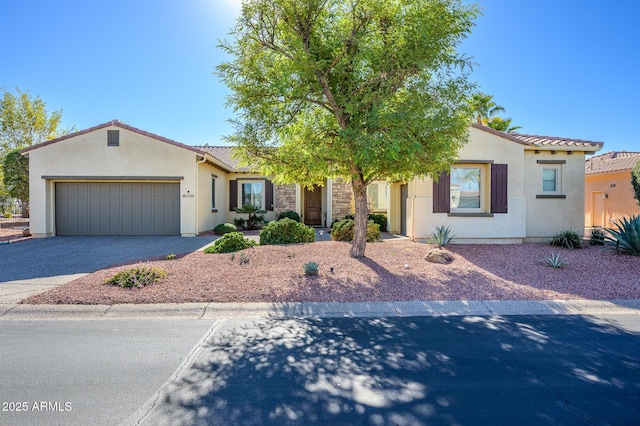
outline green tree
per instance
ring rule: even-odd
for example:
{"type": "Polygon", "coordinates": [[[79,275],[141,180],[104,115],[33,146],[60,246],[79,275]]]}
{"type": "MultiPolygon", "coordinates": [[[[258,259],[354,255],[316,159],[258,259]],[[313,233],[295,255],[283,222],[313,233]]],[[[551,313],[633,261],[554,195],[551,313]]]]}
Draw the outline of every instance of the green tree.
{"type": "Polygon", "coordinates": [[[520,126],[516,126],[511,124],[513,120],[511,118],[505,119],[496,116],[491,118],[487,123],[487,126],[493,129],[504,132],[509,133],[513,133],[517,130],[523,128],[520,126]]]}
{"type": "Polygon", "coordinates": [[[355,234],[350,253],[352,257],[364,257],[366,240],[368,207],[366,189],[373,180],[407,181],[417,176],[434,176],[449,167],[468,137],[469,98],[475,87],[467,78],[468,61],[455,50],[469,34],[479,9],[456,0],[249,0],[243,2],[241,14],[232,32],[235,39],[220,46],[233,58],[217,67],[220,77],[232,91],[227,101],[236,113],[234,134],[226,138],[238,147],[237,154],[244,162],[256,165],[261,172],[274,178],[275,183],[299,183],[307,187],[323,183],[325,178],[340,178],[350,182],[355,201],[355,234]]]}
{"type": "MultiPolygon", "coordinates": [[[[28,206],[29,196],[29,163],[28,158],[22,155],[19,148],[15,148],[8,151],[4,158],[2,167],[4,175],[3,182],[7,192],[11,197],[19,199],[23,202],[23,206],[28,206]]],[[[28,217],[28,208],[23,208],[23,217],[28,217]]]]}
{"type": "Polygon", "coordinates": [[[22,92],[16,88],[17,96],[3,89],[3,96],[0,102],[0,162],[5,164],[3,181],[5,185],[5,189],[12,197],[21,199],[23,206],[23,216],[28,218],[28,160],[22,161],[15,156],[7,162],[8,153],[70,133],[73,129],[59,129],[62,118],[62,110],[48,113],[45,102],[38,96],[34,98],[27,92],[22,92]],[[14,175],[14,173],[26,173],[26,175],[14,175]]]}
{"type": "Polygon", "coordinates": [[[487,126],[490,121],[490,118],[496,114],[502,112],[506,112],[505,108],[497,104],[493,100],[493,96],[480,92],[474,94],[470,100],[470,106],[476,123],[487,126]]]}
{"type": "Polygon", "coordinates": [[[635,198],[638,205],[639,207],[640,205],[640,161],[638,161],[634,167],[631,173],[631,182],[634,192],[634,198],[635,198]]]}

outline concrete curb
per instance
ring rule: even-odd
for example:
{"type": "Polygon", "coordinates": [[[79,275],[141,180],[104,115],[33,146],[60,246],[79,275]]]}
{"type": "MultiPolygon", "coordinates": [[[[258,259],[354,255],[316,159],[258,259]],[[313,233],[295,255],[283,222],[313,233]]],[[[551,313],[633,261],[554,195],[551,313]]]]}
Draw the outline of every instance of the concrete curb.
{"type": "Polygon", "coordinates": [[[640,299],[627,300],[529,300],[507,301],[488,300],[482,301],[406,301],[384,302],[312,302],[290,303],[199,303],[165,304],[71,305],[34,305],[0,304],[0,320],[128,320],[151,319],[202,319],[209,320],[231,318],[285,318],[376,317],[449,316],[568,315],[629,314],[640,315],[640,299]]]}

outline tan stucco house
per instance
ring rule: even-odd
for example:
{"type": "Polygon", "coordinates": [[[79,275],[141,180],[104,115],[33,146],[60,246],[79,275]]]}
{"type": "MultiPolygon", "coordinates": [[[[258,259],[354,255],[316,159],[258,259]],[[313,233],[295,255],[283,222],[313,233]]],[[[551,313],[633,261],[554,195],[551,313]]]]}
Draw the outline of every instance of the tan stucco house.
{"type": "MultiPolygon", "coordinates": [[[[193,236],[245,215],[235,212],[236,208],[248,203],[257,204],[267,211],[266,220],[274,220],[280,211],[296,210],[307,225],[326,226],[354,210],[349,184],[327,178],[323,185],[309,190],[297,185],[276,186],[266,177],[238,164],[230,147],[185,145],[114,120],[109,122],[25,149],[30,163],[31,233],[36,237],[59,235],[172,235],[193,236]]],[[[584,154],[597,152],[602,146],[602,142],[503,133],[475,124],[470,127],[470,142],[460,151],[457,163],[435,183],[429,179],[418,179],[404,183],[374,182],[368,189],[371,211],[387,214],[389,232],[405,234],[416,241],[424,241],[437,225],[450,226],[458,242],[519,242],[547,238],[564,228],[584,228],[584,154]]]]}
{"type": "Polygon", "coordinates": [[[640,160],[640,152],[618,152],[614,151],[589,158],[585,162],[585,226],[590,227],[611,227],[613,222],[624,217],[628,217],[640,213],[640,209],[636,202],[631,182],[631,171],[640,160]]]}

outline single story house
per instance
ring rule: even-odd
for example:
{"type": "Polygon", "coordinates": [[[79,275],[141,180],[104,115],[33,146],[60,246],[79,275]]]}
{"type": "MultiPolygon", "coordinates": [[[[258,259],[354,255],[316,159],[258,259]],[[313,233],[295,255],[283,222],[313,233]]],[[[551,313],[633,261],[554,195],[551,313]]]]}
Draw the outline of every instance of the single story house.
{"type": "MultiPolygon", "coordinates": [[[[236,212],[236,208],[249,203],[267,209],[266,220],[274,220],[280,211],[295,210],[309,226],[326,226],[354,210],[350,184],[328,178],[322,186],[306,189],[298,185],[274,185],[268,178],[238,164],[230,147],[186,145],[114,120],[103,124],[27,148],[23,151],[30,163],[31,232],[36,237],[59,235],[172,235],[193,236],[247,215],[236,212]]],[[[584,155],[601,150],[602,142],[502,133],[474,123],[470,128],[470,142],[459,152],[459,159],[448,174],[443,174],[437,183],[427,178],[402,183],[374,182],[368,189],[371,211],[388,214],[389,231],[406,235],[415,240],[425,240],[437,225],[450,226],[458,242],[518,242],[546,238],[565,228],[583,229],[584,225],[584,155]]]]}
{"type": "Polygon", "coordinates": [[[585,162],[585,226],[590,227],[611,227],[613,222],[624,217],[629,217],[640,213],[640,208],[636,202],[631,182],[631,171],[640,160],[640,152],[618,152],[614,151],[589,158],[585,162]]]}

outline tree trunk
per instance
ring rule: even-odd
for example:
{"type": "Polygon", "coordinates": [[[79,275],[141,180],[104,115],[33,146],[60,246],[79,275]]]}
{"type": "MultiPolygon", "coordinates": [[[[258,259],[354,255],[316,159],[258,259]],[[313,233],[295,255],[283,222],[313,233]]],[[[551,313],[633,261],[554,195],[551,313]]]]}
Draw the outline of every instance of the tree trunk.
{"type": "Polygon", "coordinates": [[[22,218],[29,218],[30,216],[29,202],[22,201],[21,212],[22,218]]]}
{"type": "Polygon", "coordinates": [[[355,207],[355,219],[354,236],[350,252],[350,256],[353,258],[357,258],[364,257],[367,238],[368,210],[368,206],[366,190],[366,186],[362,180],[352,180],[352,187],[354,195],[355,207]]]}

